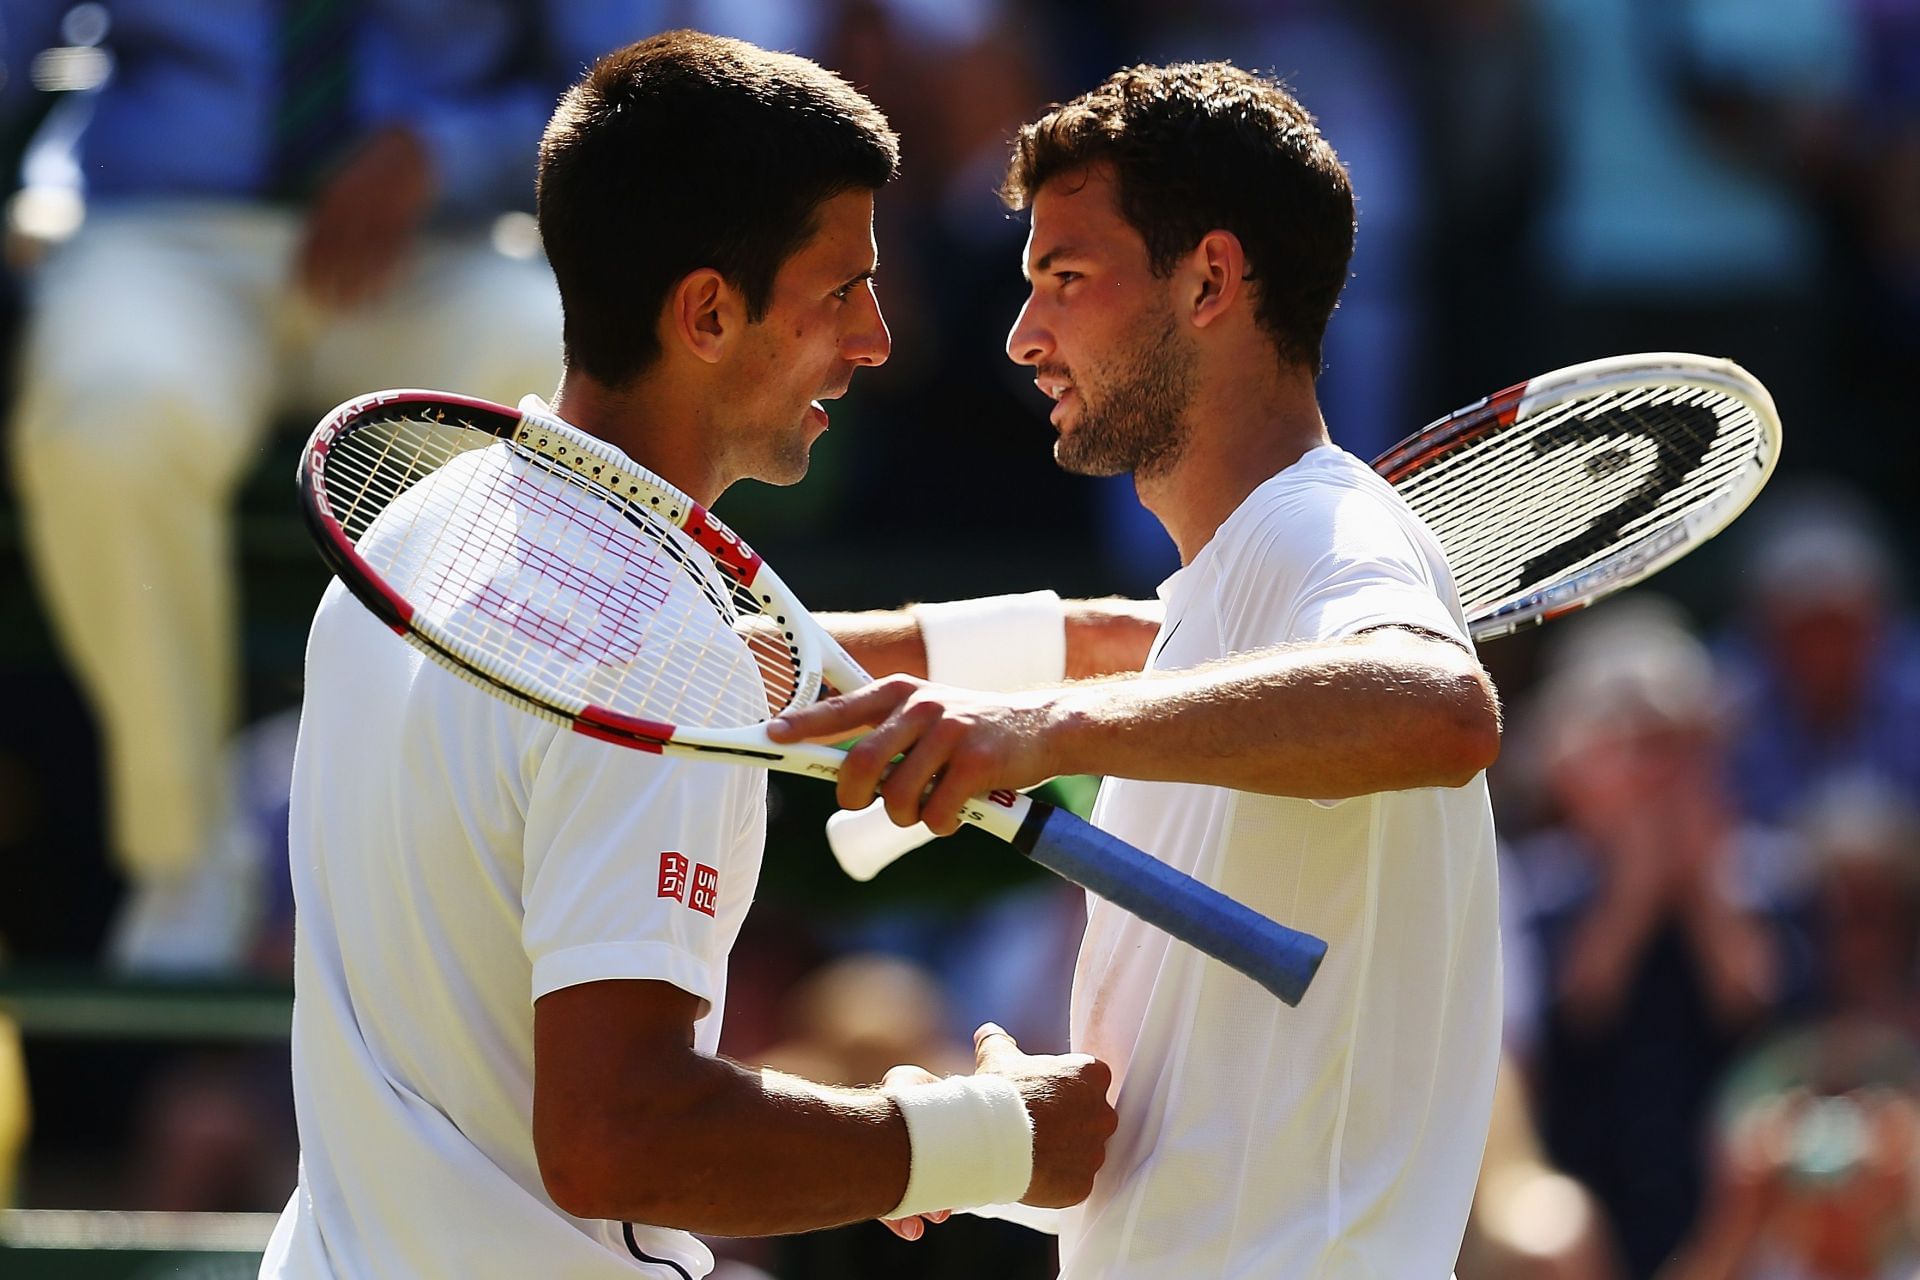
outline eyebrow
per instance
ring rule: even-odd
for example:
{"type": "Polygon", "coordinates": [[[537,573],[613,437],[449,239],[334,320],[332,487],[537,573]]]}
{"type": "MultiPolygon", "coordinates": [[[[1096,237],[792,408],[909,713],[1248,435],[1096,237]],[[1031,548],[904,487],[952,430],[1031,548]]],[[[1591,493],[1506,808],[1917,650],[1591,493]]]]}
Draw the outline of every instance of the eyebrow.
{"type": "Polygon", "coordinates": [[[1055,246],[1035,261],[1030,271],[1023,262],[1022,269],[1023,277],[1031,281],[1035,275],[1045,273],[1049,267],[1061,259],[1070,259],[1082,256],[1082,251],[1073,245],[1055,246]]]}

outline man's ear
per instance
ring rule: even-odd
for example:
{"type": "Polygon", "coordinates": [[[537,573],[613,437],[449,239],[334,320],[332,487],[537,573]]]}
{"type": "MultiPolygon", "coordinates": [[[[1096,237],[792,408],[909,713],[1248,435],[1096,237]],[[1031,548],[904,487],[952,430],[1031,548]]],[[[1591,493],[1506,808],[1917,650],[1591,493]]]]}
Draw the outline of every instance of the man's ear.
{"type": "Polygon", "coordinates": [[[718,363],[729,344],[746,325],[746,310],[740,294],[719,272],[711,268],[700,268],[683,277],[672,290],[662,314],[662,345],[681,347],[706,364],[718,363]]]}
{"type": "Polygon", "coordinates": [[[1231,310],[1244,291],[1246,262],[1243,246],[1236,235],[1226,230],[1217,229],[1207,233],[1187,256],[1181,268],[1183,302],[1189,308],[1193,324],[1204,328],[1231,310]]]}

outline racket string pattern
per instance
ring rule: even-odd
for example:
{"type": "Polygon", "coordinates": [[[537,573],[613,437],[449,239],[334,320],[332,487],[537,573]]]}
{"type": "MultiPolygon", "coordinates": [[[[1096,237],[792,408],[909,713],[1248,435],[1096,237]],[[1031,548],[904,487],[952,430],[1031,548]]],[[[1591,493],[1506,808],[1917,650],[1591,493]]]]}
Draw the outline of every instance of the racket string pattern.
{"type": "MultiPolygon", "coordinates": [[[[1745,396],[1708,385],[1671,383],[1603,388],[1528,411],[1520,386],[1458,416],[1453,429],[1428,428],[1439,443],[1382,460],[1382,473],[1435,534],[1448,555],[1464,612],[1476,621],[1531,610],[1517,621],[1536,621],[1552,612],[1539,607],[1541,593],[1592,594],[1584,575],[1602,570],[1639,576],[1700,539],[1698,524],[1731,518],[1730,500],[1743,506],[1751,488],[1739,482],[1739,472],[1763,473],[1772,466],[1770,429],[1745,396]]],[[[1498,633],[1483,623],[1475,635],[1498,633]]]]}
{"type": "Polygon", "coordinates": [[[797,658],[778,622],[762,613],[765,601],[647,505],[610,503],[586,478],[505,440],[450,422],[399,416],[361,420],[328,451],[326,499],[330,510],[366,564],[408,602],[420,633],[506,686],[540,687],[563,719],[594,706],[637,721],[721,728],[758,723],[788,706],[802,686],[797,658]]]}
{"type": "MultiPolygon", "coordinates": [[[[399,389],[361,396],[338,407],[315,428],[297,474],[308,525],[323,558],[369,612],[440,665],[477,688],[575,732],[633,749],[773,769],[828,780],[838,778],[846,753],[817,743],[773,743],[764,722],[773,714],[812,701],[823,688],[855,689],[870,679],[762,560],[706,509],[605,442],[577,431],[531,400],[518,409],[427,390],[399,389]]],[[[1291,1004],[1300,1001],[1326,952],[1325,941],[1288,929],[1072,815],[1007,791],[964,804],[961,816],[1040,864],[1229,964],[1291,1004]]]]}

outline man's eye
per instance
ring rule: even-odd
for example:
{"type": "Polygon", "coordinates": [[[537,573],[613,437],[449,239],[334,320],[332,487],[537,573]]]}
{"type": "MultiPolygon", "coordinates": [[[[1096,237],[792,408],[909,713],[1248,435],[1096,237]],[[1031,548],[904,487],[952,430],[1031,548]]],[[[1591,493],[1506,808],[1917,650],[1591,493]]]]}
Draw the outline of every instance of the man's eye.
{"type": "Polygon", "coordinates": [[[1064,285],[1081,278],[1081,273],[1073,271],[1062,270],[1054,272],[1054,277],[1059,284],[1064,285]]]}

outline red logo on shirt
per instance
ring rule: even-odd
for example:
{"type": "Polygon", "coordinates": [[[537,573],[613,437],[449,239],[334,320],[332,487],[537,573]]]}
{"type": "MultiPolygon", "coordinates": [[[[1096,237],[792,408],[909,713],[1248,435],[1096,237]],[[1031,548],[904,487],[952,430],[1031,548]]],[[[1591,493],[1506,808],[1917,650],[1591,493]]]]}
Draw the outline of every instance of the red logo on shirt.
{"type": "Polygon", "coordinates": [[[694,868],[692,890],[686,904],[691,908],[711,916],[715,916],[717,903],[718,875],[716,868],[700,863],[694,868]]]}
{"type": "Polygon", "coordinates": [[[661,853],[657,896],[681,901],[685,892],[689,865],[688,860],[682,853],[669,851],[661,853]]]}

